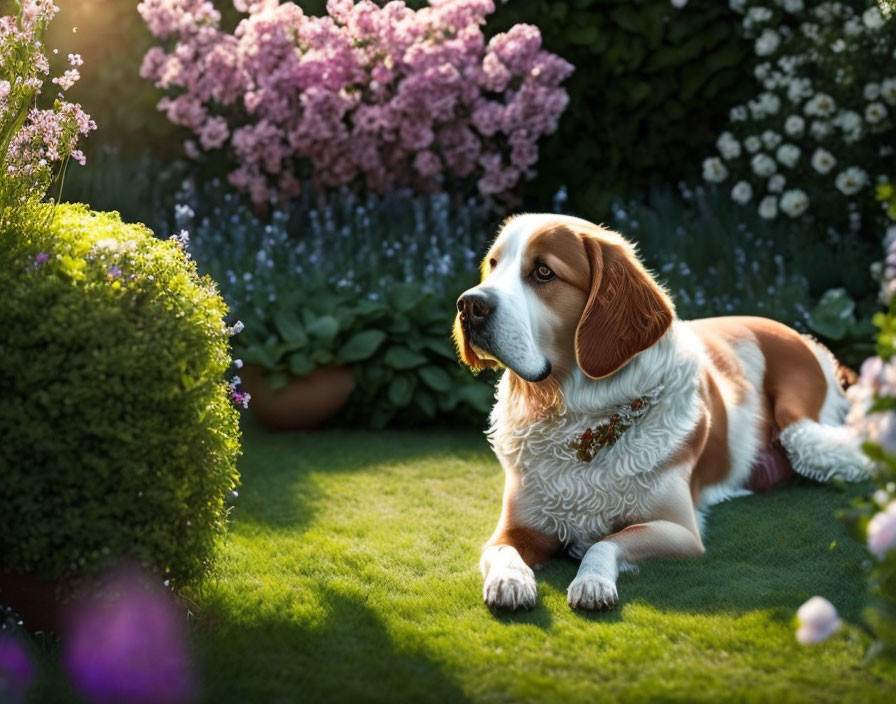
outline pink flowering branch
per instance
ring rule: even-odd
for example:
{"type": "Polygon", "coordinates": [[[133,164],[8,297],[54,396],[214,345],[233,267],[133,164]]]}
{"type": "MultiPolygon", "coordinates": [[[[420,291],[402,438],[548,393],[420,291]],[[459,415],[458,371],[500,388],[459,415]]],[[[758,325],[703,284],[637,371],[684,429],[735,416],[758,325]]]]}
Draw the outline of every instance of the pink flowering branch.
{"type": "Polygon", "coordinates": [[[432,0],[430,7],[414,11],[398,0],[381,6],[367,0],[329,0],[325,17],[309,17],[293,2],[235,0],[235,8],[247,14],[232,35],[220,29],[220,15],[209,0],[145,0],[137,7],[152,32],[169,46],[152,48],[145,57],[140,74],[168,93],[158,104],[172,122],[187,128],[196,136],[185,147],[193,158],[213,149],[226,149],[236,165],[229,175],[231,183],[259,205],[298,195],[300,174],[309,167],[318,186],[331,187],[359,181],[379,193],[403,184],[427,191],[440,190],[451,179],[475,179],[482,195],[505,199],[523,178],[531,177],[538,158],[538,140],[554,131],[569,99],[561,85],[574,68],[561,58],[542,49],[539,29],[520,24],[486,42],[481,27],[494,8],[493,0],[432,0]]]}

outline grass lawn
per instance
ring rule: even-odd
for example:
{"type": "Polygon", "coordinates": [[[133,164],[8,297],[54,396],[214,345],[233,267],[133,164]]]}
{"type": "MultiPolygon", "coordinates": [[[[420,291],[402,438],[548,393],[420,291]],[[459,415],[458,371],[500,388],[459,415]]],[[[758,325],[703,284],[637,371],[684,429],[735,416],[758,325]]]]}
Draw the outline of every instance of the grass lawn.
{"type": "Polygon", "coordinates": [[[495,526],[501,499],[502,475],[481,433],[459,431],[365,432],[330,431],[300,435],[270,435],[251,430],[246,434],[241,489],[219,577],[194,596],[203,608],[195,632],[208,702],[246,703],[340,701],[751,701],[862,702],[894,700],[896,673],[862,663],[870,638],[858,627],[864,592],[861,548],[848,538],[833,513],[848,500],[841,491],[808,483],[716,506],[708,519],[707,556],[697,560],[644,563],[640,575],[623,575],[619,581],[620,606],[611,613],[594,615],[572,612],[566,604],[566,587],[576,573],[576,563],[560,557],[539,572],[539,605],[531,612],[496,616],[483,605],[477,564],[480,546],[495,526]],[[792,620],[797,606],[815,593],[831,599],[847,623],[830,641],[810,648],[796,644],[792,620]]]}

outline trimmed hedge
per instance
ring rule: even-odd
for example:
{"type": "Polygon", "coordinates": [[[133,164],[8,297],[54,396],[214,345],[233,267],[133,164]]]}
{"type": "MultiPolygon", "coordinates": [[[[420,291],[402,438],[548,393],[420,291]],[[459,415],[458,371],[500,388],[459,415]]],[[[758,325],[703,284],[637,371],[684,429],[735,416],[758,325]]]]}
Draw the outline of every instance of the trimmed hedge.
{"type": "Polygon", "coordinates": [[[90,571],[125,558],[135,560],[178,584],[202,577],[210,568],[216,544],[226,525],[225,496],[236,486],[239,448],[238,412],[231,403],[225,373],[231,364],[225,306],[210,278],[200,278],[175,241],[158,241],[146,227],[122,223],[116,213],[95,213],[80,205],[57,206],[49,223],[0,234],[0,390],[0,550],[3,571],[57,579],[90,571]]]}
{"type": "Polygon", "coordinates": [[[488,28],[496,33],[520,22],[535,24],[542,30],[545,48],[572,63],[577,69],[566,84],[571,100],[557,132],[542,145],[537,178],[529,184],[527,196],[546,206],[560,185],[567,185],[571,198],[567,208],[586,217],[605,220],[611,199],[661,184],[697,176],[703,153],[711,151],[718,132],[727,122],[729,108],[745,99],[751,87],[749,68],[752,55],[750,46],[737,35],[741,17],[730,10],[728,2],[691,2],[678,10],[667,0],[540,0],[499,4],[488,28]]]}

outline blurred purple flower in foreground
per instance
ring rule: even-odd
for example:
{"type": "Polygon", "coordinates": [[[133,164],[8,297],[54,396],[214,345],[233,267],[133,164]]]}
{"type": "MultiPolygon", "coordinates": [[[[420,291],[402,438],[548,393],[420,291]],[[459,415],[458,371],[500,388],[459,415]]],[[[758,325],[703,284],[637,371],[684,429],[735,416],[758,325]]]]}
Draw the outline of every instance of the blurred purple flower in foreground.
{"type": "Polygon", "coordinates": [[[15,704],[25,701],[25,695],[36,675],[35,667],[28,653],[18,640],[10,636],[0,634],[0,702],[15,704]]]}
{"type": "Polygon", "coordinates": [[[103,595],[80,605],[72,615],[64,644],[64,666],[76,690],[94,704],[179,704],[194,699],[198,689],[191,667],[185,636],[185,615],[180,611],[169,593],[160,588],[150,589],[137,571],[126,571],[115,577],[103,591],[103,595]]]}

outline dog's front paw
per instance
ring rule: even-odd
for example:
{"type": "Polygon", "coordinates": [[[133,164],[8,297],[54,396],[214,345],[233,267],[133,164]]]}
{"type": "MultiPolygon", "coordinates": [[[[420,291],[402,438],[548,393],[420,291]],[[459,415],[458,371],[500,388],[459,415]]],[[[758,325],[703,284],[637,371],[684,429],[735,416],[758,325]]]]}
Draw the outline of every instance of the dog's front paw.
{"type": "Polygon", "coordinates": [[[573,609],[596,610],[612,609],[618,603],[618,595],[615,583],[611,580],[594,573],[586,573],[575,578],[568,588],[568,603],[573,609]]]}
{"type": "Polygon", "coordinates": [[[483,590],[483,597],[485,602],[490,608],[514,610],[520,608],[528,609],[534,607],[537,599],[537,586],[533,571],[526,564],[518,566],[497,565],[492,568],[485,580],[483,590]]]}

